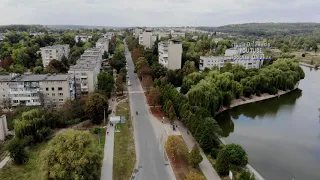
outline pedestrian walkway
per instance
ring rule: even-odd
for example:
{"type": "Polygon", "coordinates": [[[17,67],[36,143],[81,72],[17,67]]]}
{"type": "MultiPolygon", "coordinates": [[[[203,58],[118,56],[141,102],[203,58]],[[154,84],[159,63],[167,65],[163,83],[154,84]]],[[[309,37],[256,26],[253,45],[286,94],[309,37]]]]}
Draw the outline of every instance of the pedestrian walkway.
{"type": "MultiPolygon", "coordinates": [[[[203,160],[199,165],[199,166],[202,171],[207,179],[208,180],[220,180],[221,178],[212,166],[205,154],[204,154],[202,150],[200,151],[202,158],[203,156],[203,160]]],[[[180,132],[183,138],[189,149],[190,150],[192,149],[195,144],[197,144],[196,140],[193,137],[188,129],[184,126],[182,122],[178,121],[174,121],[176,122],[174,123],[178,125],[178,129],[180,132]],[[187,133],[188,131],[189,133],[189,134],[187,133]]]]}
{"type": "Polygon", "coordinates": [[[2,169],[10,159],[10,157],[5,157],[0,163],[0,169],[2,169]]]}
{"type": "Polygon", "coordinates": [[[110,133],[106,133],[106,138],[104,148],[104,156],[102,168],[101,173],[101,180],[112,180],[113,178],[113,165],[114,147],[114,126],[112,126],[108,125],[106,131],[110,133]]]}

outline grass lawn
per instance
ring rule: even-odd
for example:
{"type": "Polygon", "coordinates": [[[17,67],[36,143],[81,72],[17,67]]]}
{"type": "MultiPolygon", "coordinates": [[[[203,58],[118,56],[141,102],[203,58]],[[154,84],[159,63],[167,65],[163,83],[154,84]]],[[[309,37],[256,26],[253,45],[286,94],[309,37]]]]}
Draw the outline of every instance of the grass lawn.
{"type": "Polygon", "coordinates": [[[116,115],[119,116],[125,116],[126,118],[126,123],[124,124],[118,124],[115,128],[120,130],[120,132],[115,132],[114,147],[113,171],[113,179],[116,180],[130,179],[131,175],[133,171],[136,160],[134,140],[132,123],[131,120],[129,103],[125,102],[118,104],[117,108],[116,109],[116,115]]]}
{"type": "MultiPolygon", "coordinates": [[[[202,172],[199,168],[194,168],[190,166],[187,158],[181,158],[183,157],[177,158],[174,162],[171,157],[169,157],[170,163],[174,172],[175,176],[177,180],[186,180],[188,175],[191,171],[204,176],[202,172]]],[[[184,142],[183,138],[180,134],[179,138],[184,142]]]]}
{"type": "Polygon", "coordinates": [[[301,62],[308,63],[309,65],[312,60],[314,64],[316,64],[320,65],[320,52],[315,53],[314,51],[312,52],[297,51],[293,51],[295,52],[289,53],[295,55],[297,59],[301,62]],[[305,57],[302,57],[302,54],[305,53],[305,57]]]}
{"type": "Polygon", "coordinates": [[[22,165],[15,165],[11,162],[8,163],[4,168],[0,170],[0,179],[7,180],[42,180],[44,175],[44,174],[40,169],[40,165],[39,160],[38,158],[41,151],[46,148],[47,144],[47,142],[43,142],[43,143],[35,145],[28,150],[29,160],[26,164],[22,165]]]}

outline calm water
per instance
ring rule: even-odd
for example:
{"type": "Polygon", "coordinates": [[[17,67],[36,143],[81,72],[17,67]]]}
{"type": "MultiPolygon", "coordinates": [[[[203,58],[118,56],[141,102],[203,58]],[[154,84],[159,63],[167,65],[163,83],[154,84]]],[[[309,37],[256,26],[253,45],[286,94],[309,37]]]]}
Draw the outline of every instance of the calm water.
{"type": "Polygon", "coordinates": [[[215,118],[223,130],[223,135],[227,143],[236,143],[242,145],[249,155],[249,162],[266,180],[291,180],[292,177],[296,180],[320,180],[320,113],[317,108],[320,108],[320,70],[316,71],[303,67],[305,74],[305,79],[300,82],[299,89],[281,97],[261,102],[246,105],[232,109],[221,114],[215,118]]]}

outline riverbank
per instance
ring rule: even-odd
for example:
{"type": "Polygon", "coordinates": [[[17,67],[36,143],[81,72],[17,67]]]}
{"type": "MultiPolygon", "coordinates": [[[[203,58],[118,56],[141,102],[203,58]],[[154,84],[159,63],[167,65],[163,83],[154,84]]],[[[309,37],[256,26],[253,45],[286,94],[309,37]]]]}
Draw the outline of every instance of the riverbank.
{"type": "Polygon", "coordinates": [[[302,66],[314,68],[316,68],[316,65],[306,64],[308,63],[301,63],[300,61],[299,65],[302,66]]]}
{"type": "Polygon", "coordinates": [[[228,107],[223,106],[223,107],[220,108],[219,112],[216,113],[216,116],[224,111],[231,109],[235,107],[240,106],[246,104],[257,102],[273,98],[277,97],[281,97],[280,96],[288,93],[293,91],[297,89],[299,85],[299,81],[295,86],[294,89],[285,91],[279,90],[277,94],[273,95],[271,95],[266,93],[259,95],[261,96],[252,95],[252,97],[250,98],[243,97],[240,99],[233,99],[230,106],[228,107]]]}

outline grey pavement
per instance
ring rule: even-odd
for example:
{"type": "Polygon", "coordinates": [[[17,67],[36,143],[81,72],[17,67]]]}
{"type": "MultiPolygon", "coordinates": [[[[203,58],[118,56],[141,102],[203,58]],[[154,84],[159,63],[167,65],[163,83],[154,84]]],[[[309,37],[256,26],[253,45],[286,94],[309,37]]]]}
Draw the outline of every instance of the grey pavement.
{"type": "Polygon", "coordinates": [[[136,151],[137,161],[136,172],[133,179],[138,180],[170,180],[174,179],[167,162],[166,163],[165,158],[163,144],[157,135],[155,130],[152,124],[152,118],[148,109],[146,105],[146,101],[145,96],[142,90],[140,82],[138,79],[137,74],[134,73],[134,67],[130,52],[128,50],[126,43],[125,44],[125,55],[127,60],[128,66],[128,71],[129,79],[132,85],[128,87],[128,91],[138,92],[140,91],[142,93],[129,93],[130,104],[131,112],[133,119],[134,132],[136,151]],[[136,115],[136,111],[138,111],[138,115],[136,115]]]}
{"type": "Polygon", "coordinates": [[[106,133],[106,138],[104,148],[104,156],[102,168],[101,173],[101,180],[112,180],[113,174],[113,165],[114,147],[114,126],[110,126],[110,124],[107,128],[107,132],[109,132],[109,134],[106,133]]]}
{"type": "Polygon", "coordinates": [[[8,161],[9,163],[10,157],[9,158],[8,156],[4,158],[0,163],[0,169],[1,169],[5,166],[8,161]]]}
{"type": "MultiPolygon", "coordinates": [[[[203,160],[199,165],[200,168],[204,174],[207,179],[208,180],[220,180],[221,178],[212,166],[205,154],[204,154],[202,150],[201,151],[200,153],[203,158],[203,160]]],[[[187,131],[188,131],[181,121],[175,121],[175,122],[178,126],[178,130],[179,130],[183,138],[189,149],[190,151],[196,143],[197,143],[190,132],[190,130],[188,135],[187,131]]]]}

